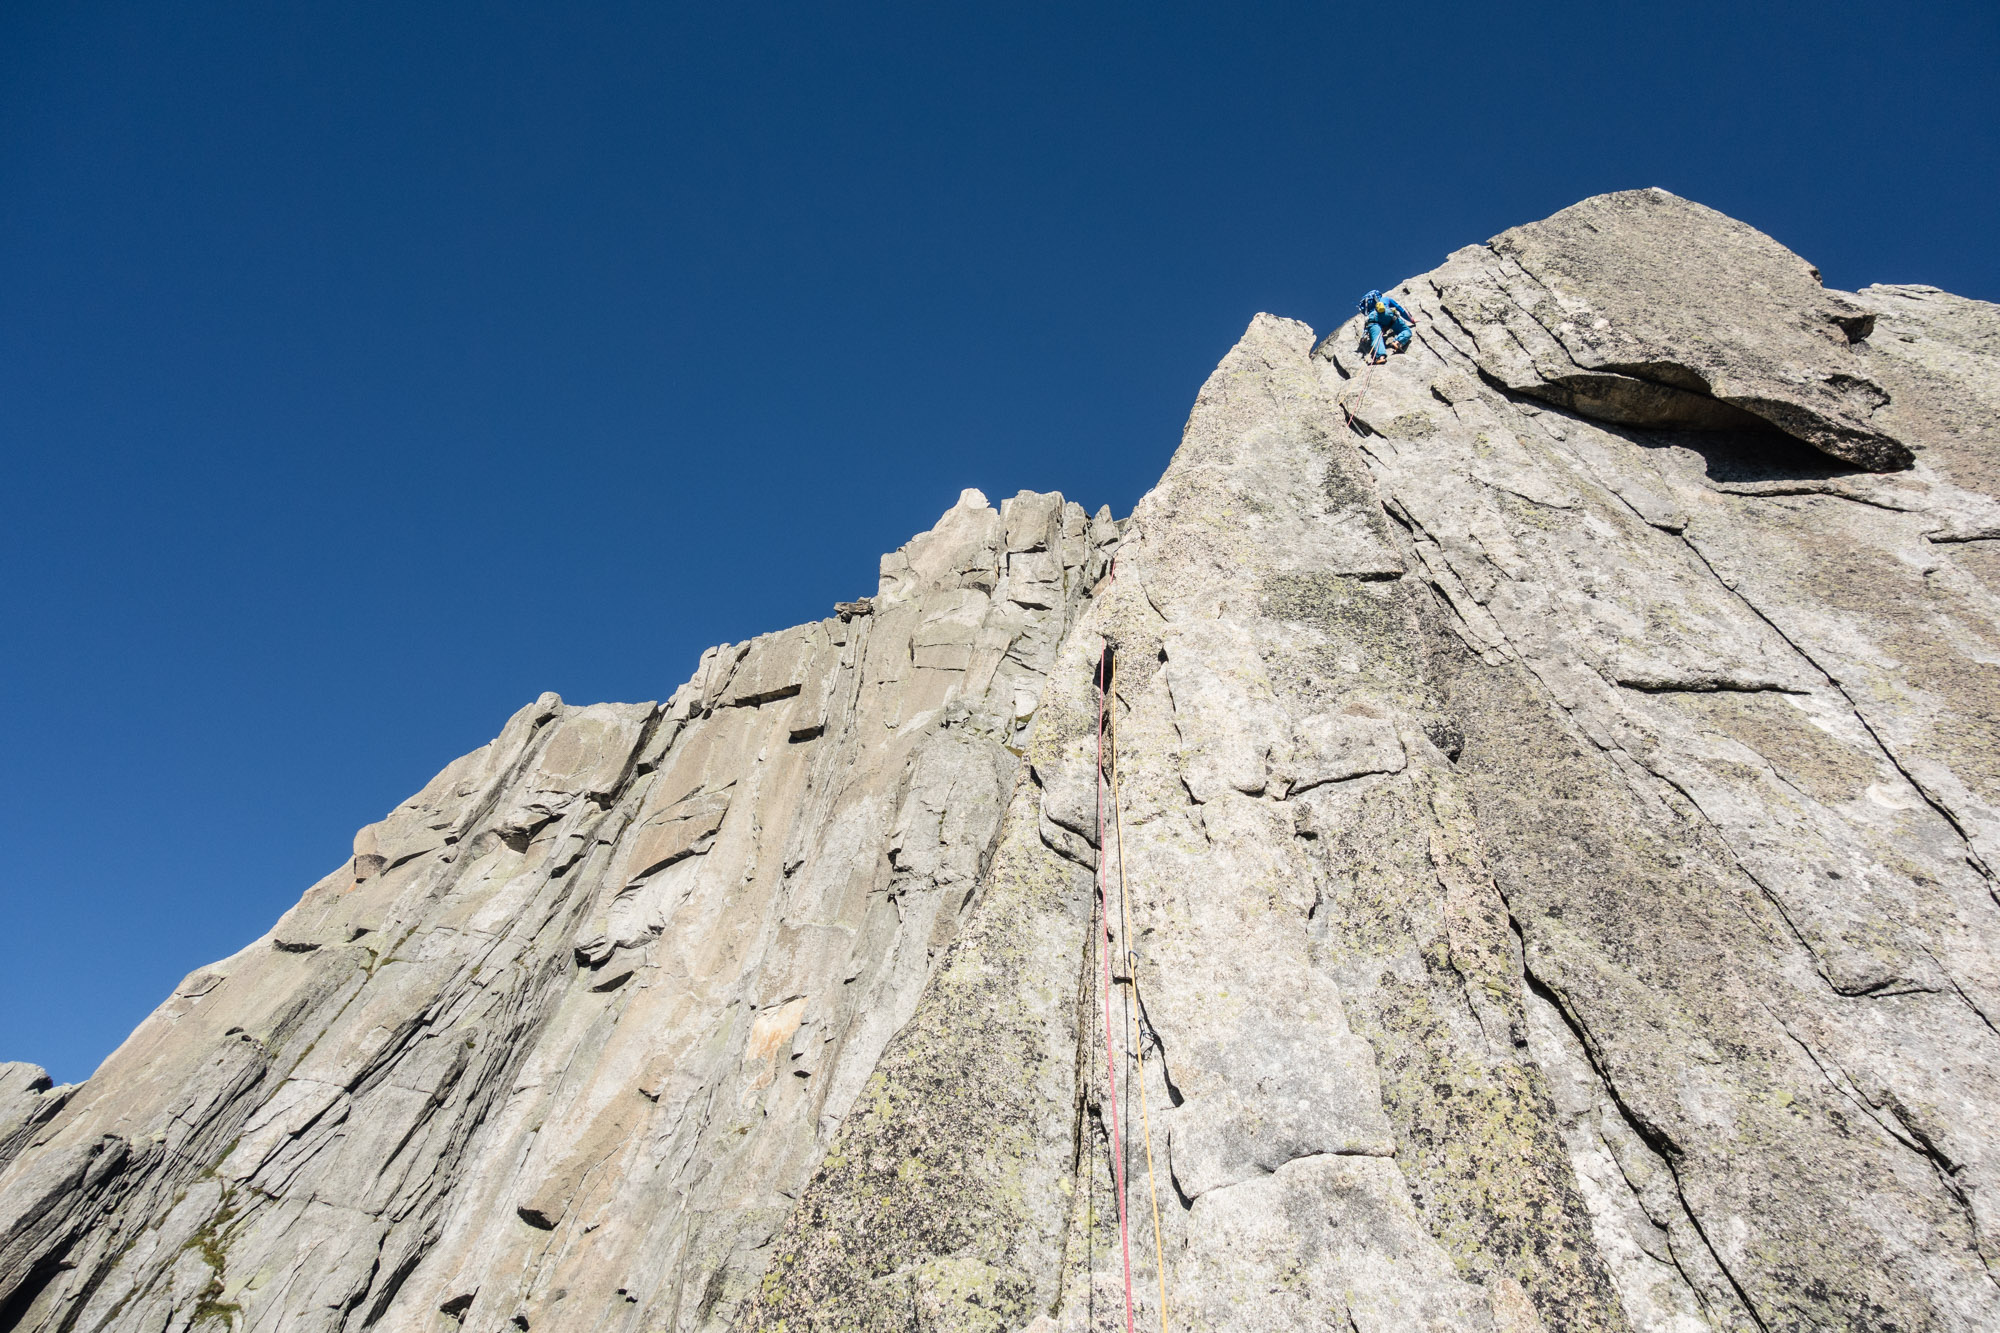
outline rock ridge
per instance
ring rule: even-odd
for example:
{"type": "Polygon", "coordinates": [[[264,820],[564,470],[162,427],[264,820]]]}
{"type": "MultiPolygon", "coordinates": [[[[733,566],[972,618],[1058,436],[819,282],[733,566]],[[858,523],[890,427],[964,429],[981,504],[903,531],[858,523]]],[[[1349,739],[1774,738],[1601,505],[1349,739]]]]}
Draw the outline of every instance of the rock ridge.
{"type": "Polygon", "coordinates": [[[546,695],[382,822],[260,942],[189,977],[88,1083],[57,1089],[33,1066],[0,1065],[0,1329],[1108,1330],[1125,1326],[1121,1177],[1138,1327],[1183,1330],[1984,1330],[2000,1324],[2000,897],[2000,308],[1912,284],[1838,293],[1769,236],[1664,191],[1625,191],[1509,231],[1394,289],[1419,327],[1410,353],[1368,366],[1352,322],[1330,334],[1261,314],[1202,386],[1171,464],[1126,520],[1026,491],[995,509],[975,491],[881,565],[877,590],[822,621],[712,650],[665,704],[571,706],[546,695]]]}
{"type": "Polygon", "coordinates": [[[55,1089],[32,1065],[0,1067],[0,1154],[19,1157],[0,1188],[0,1325],[21,1328],[472,1326],[699,1325],[754,1277],[766,1238],[955,931],[990,853],[992,826],[1056,644],[1117,539],[1119,525],[1052,494],[1022,493],[997,508],[969,490],[935,527],[888,557],[866,610],[712,649],[666,704],[570,706],[547,694],[355,841],[351,862],[310,890],[265,938],[197,972],[80,1088],[55,1089]]]}

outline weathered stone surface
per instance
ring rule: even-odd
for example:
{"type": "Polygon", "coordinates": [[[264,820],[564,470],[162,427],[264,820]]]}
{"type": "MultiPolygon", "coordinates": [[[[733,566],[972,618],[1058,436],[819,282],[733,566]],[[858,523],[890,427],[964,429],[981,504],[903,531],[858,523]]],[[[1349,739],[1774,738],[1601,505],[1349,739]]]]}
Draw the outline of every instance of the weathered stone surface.
{"type": "Polygon", "coordinates": [[[73,1085],[55,1086],[45,1071],[37,1066],[21,1062],[0,1062],[0,1167],[4,1167],[32,1138],[37,1129],[60,1110],[74,1090],[73,1085]]]}
{"type": "Polygon", "coordinates": [[[1634,425],[1743,429],[1760,420],[1833,456],[1869,468],[1900,468],[1912,461],[1911,447],[1875,420],[1892,396],[1870,373],[1869,357],[1854,349],[1872,330],[1876,315],[1854,297],[1822,288],[1817,270],[1756,229],[1660,189],[1602,195],[1458,253],[1424,281],[1445,319],[1437,332],[1458,343],[1493,381],[1601,420],[1634,425]]]}
{"type": "Polygon", "coordinates": [[[242,954],[195,972],[86,1085],[54,1090],[32,1066],[0,1066],[0,1329],[382,1328],[1111,1330],[1125,1326],[1121,1177],[1139,1327],[1184,1330],[1986,1330],[2000,1322],[2000,401],[2000,309],[1917,286],[1834,293],[1767,236],[1657,191],[1595,199],[1466,251],[1396,290],[1420,321],[1413,350],[1373,367],[1299,323],[1260,315],[1202,388],[1172,465],[1126,521],[1027,492],[995,509],[976,491],[882,565],[877,592],[826,621],[711,650],[667,704],[570,707],[547,695],[355,842],[355,857],[242,954]]]}
{"type": "Polygon", "coordinates": [[[765,1245],[952,938],[985,867],[1041,685],[1095,562],[1080,506],[1028,492],[995,510],[972,492],[937,527],[888,560],[906,574],[866,613],[715,648],[667,704],[569,706],[548,694],[356,840],[354,861],[312,889],[266,938],[188,978],[86,1085],[56,1090],[32,1065],[0,1065],[0,1160],[19,1154],[0,1184],[0,1327],[156,1330],[209,1322],[256,1329],[577,1327],[681,1330],[722,1326],[765,1264],[765,1245]],[[1010,569],[1003,530],[1041,558],[1029,575],[1010,569]]]}
{"type": "MultiPolygon", "coordinates": [[[[1116,663],[1116,738],[1133,937],[1151,1049],[1145,1086],[1175,1328],[1510,1327],[1536,1286],[1580,1328],[1616,1320],[1616,1304],[1534,1066],[1516,1052],[1520,980],[1491,881],[1442,884],[1429,859],[1449,846],[1429,809],[1450,768],[1425,737],[1437,690],[1423,678],[1422,587],[1314,361],[1305,326],[1261,316],[1203,389],[1175,463],[1130,519],[1111,581],[1088,604],[1044,696],[1030,762],[975,912],[791,1220],[745,1327],[883,1328],[912,1307],[943,1328],[1122,1327],[1115,1197],[1108,1187],[1109,1107],[1089,880],[1094,851],[1095,739],[1092,673],[1106,644],[1116,663]],[[1357,822],[1415,864],[1357,904],[1323,848],[1357,822]],[[1412,1138],[1435,1142],[1440,1159],[1412,1178],[1412,1138]],[[1453,956],[1461,972],[1425,965],[1425,947],[1453,956]],[[1492,1254],[1510,1226],[1519,1244],[1492,1254]]],[[[1134,1228],[1135,1284],[1147,1327],[1159,1321],[1141,1126],[1129,1080],[1119,1109],[1134,1228]]],[[[1123,1080],[1136,1078],[1137,1009],[1121,986],[1110,1043],[1123,1080]]]]}
{"type": "MultiPolygon", "coordinates": [[[[1204,388],[1173,466],[1128,522],[1113,581],[1087,608],[1048,688],[1026,778],[975,914],[789,1223],[746,1327],[965,1328],[1122,1328],[1124,1306],[1089,874],[1096,861],[1093,669],[1114,648],[1118,808],[1133,930],[1114,955],[1135,954],[1145,1022],[1118,982],[1112,1031],[1140,1326],[1159,1326],[1149,1193],[1161,1204],[1171,1328],[1984,1329],[2000,1318],[1989,1179],[2000,1115],[1991,834],[1996,608],[1979,534],[1993,503],[1995,310],[1921,289],[1873,289],[1857,298],[1898,341],[1880,351],[1799,261],[1724,219],[1722,250],[1689,248],[1680,201],[1662,203],[1657,275],[1595,269],[1573,223],[1632,205],[1623,195],[1510,234],[1506,249],[1555,273],[1700,307],[1715,286],[1765,271],[1765,315],[1889,394],[1892,406],[1858,417],[1793,373],[1810,344],[1748,337],[1713,347],[1703,408],[1636,416],[1662,432],[1550,409],[1550,380],[1511,381],[1438,299],[1466,258],[1398,290],[1422,320],[1417,350],[1372,368],[1298,325],[1261,317],[1204,388]],[[1876,477],[1825,456],[1844,448],[1880,466],[1878,435],[1910,450],[1914,467],[1876,477]],[[1156,1180],[1149,1184],[1132,1051],[1142,1041],[1156,1180]]],[[[1614,246],[1622,265],[1646,258],[1643,209],[1614,246]]],[[[1635,380],[1630,348],[1585,367],[1635,380]]]]}

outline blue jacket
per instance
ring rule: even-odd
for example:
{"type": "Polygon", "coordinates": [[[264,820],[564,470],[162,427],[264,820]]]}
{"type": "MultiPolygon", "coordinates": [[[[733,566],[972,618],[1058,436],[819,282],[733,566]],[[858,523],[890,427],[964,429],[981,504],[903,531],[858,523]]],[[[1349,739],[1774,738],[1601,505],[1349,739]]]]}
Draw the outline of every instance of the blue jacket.
{"type": "Polygon", "coordinates": [[[1371,299],[1365,299],[1361,307],[1366,316],[1365,324],[1378,325],[1391,330],[1404,325],[1413,325],[1413,321],[1406,310],[1393,298],[1371,292],[1371,299]]]}

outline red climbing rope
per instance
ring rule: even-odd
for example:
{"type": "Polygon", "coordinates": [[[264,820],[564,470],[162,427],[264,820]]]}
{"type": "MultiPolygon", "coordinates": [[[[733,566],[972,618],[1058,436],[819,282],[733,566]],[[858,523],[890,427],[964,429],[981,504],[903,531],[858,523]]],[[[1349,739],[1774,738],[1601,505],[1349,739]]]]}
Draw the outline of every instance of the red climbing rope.
{"type": "Polygon", "coordinates": [[[1097,817],[1098,850],[1097,881],[1103,965],[1104,1027],[1107,1068],[1107,1131],[1113,1165],[1123,1266],[1125,1308],[1128,1333],[1135,1332],[1123,1151],[1119,1137],[1116,1077],[1112,1043],[1112,1004],[1111,939],[1109,925],[1109,902],[1106,872],[1108,841],[1104,835],[1104,740],[1109,704],[1106,688],[1106,657],[1101,654],[1097,672],[1099,711],[1097,723],[1097,817]]]}

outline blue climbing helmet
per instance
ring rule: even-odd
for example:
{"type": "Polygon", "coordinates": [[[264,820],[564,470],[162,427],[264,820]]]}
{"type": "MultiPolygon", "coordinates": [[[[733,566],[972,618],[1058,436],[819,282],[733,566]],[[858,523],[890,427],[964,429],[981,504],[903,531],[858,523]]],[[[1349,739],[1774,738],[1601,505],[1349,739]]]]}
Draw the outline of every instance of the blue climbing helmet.
{"type": "Polygon", "coordinates": [[[1358,310],[1364,315],[1369,314],[1380,300],[1382,293],[1378,290],[1371,290],[1359,301],[1358,310]]]}

